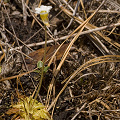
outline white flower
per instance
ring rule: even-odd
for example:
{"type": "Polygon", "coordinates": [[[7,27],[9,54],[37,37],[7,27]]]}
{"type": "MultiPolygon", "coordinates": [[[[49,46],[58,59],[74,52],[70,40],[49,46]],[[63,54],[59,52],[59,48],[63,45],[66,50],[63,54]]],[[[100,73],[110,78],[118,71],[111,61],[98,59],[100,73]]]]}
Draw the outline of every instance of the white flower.
{"type": "Polygon", "coordinates": [[[40,8],[35,8],[36,13],[35,11],[35,13],[40,14],[49,13],[52,8],[52,6],[47,6],[41,5],[40,8]]]}
{"type": "Polygon", "coordinates": [[[40,16],[43,22],[46,26],[50,27],[48,18],[48,14],[52,8],[52,6],[47,6],[41,5],[40,8],[35,8],[36,12],[34,13],[40,14],[40,16]]]}

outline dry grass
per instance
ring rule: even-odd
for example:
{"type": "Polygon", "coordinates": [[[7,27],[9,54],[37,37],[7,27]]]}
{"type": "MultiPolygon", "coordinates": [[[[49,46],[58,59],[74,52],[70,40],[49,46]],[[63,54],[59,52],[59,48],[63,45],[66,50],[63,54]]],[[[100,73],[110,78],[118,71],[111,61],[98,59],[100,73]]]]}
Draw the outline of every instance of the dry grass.
{"type": "MultiPolygon", "coordinates": [[[[49,3],[42,0],[34,2],[34,5],[31,1],[27,0],[26,3],[22,0],[18,2],[15,0],[13,3],[11,0],[6,3],[1,1],[0,30],[1,35],[0,36],[1,41],[0,45],[1,49],[0,54],[1,69],[0,82],[1,87],[0,89],[1,93],[0,97],[1,97],[0,101],[2,104],[2,108],[6,107],[3,101],[8,96],[4,95],[11,89],[16,91],[17,95],[13,94],[13,98],[9,99],[11,102],[15,97],[19,98],[21,94],[25,93],[27,97],[31,95],[33,96],[37,89],[40,78],[41,77],[37,74],[34,75],[34,71],[38,68],[34,68],[33,70],[29,71],[27,62],[26,57],[32,61],[36,61],[38,57],[42,57],[36,54],[33,60],[29,55],[29,51],[31,52],[36,51],[36,49],[42,48],[45,43],[44,38],[45,29],[42,22],[38,16],[33,12],[35,7],[38,6],[38,8],[41,4],[53,6],[52,11],[50,13],[50,21],[51,27],[47,28],[47,32],[48,36],[47,45],[50,46],[59,45],[59,47],[54,50],[54,54],[48,59],[46,65],[50,68],[48,72],[44,74],[43,83],[42,87],[39,93],[38,100],[44,103],[46,108],[50,112],[52,117],[60,120],[64,119],[68,120],[81,119],[89,120],[95,119],[95,120],[99,119],[103,120],[110,119],[120,119],[120,109],[119,105],[120,93],[119,68],[120,56],[119,27],[120,23],[119,16],[119,4],[115,1],[110,0],[110,2],[103,0],[90,0],[86,2],[86,0],[49,0],[49,3]],[[58,52],[65,43],[69,44],[68,45],[64,53],[64,54],[58,52]],[[56,59],[57,54],[61,54],[62,58],[56,59]],[[19,80],[20,77],[20,81],[15,82],[15,80],[19,80]],[[13,15],[13,13],[16,12],[16,15],[13,15]],[[22,70],[23,65],[25,69],[22,70]],[[18,11],[21,14],[17,14],[18,11]],[[64,105],[66,102],[67,106],[64,105]],[[15,20],[18,22],[16,24],[15,20]],[[18,70],[18,66],[20,67],[18,70]],[[8,88],[8,84],[10,85],[8,88]]],[[[4,109],[0,117],[4,119],[8,119],[6,114],[4,114],[8,109],[4,109]]],[[[31,61],[30,63],[32,65],[31,61]]]]}

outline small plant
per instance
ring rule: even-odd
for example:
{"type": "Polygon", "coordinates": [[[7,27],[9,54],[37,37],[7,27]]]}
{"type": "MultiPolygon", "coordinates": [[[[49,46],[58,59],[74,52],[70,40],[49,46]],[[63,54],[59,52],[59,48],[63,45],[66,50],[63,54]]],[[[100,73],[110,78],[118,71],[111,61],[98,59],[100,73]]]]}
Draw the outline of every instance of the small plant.
{"type": "Polygon", "coordinates": [[[48,112],[45,108],[45,106],[41,103],[36,100],[34,100],[31,96],[29,97],[28,97],[20,99],[20,100],[16,105],[12,105],[13,109],[17,109],[20,111],[18,112],[14,112],[19,115],[19,119],[16,120],[18,120],[22,119],[23,120],[51,120],[50,114],[48,112]]]}
{"type": "Polygon", "coordinates": [[[11,114],[11,111],[13,110],[15,111],[16,109],[16,112],[12,112],[13,115],[13,113],[20,116],[19,117],[18,119],[16,117],[16,120],[47,120],[51,120],[51,117],[48,111],[46,110],[44,105],[36,100],[42,84],[42,80],[45,72],[46,73],[47,72],[49,67],[44,67],[45,63],[46,53],[47,39],[46,26],[49,27],[50,25],[49,26],[48,14],[50,10],[53,7],[49,6],[45,6],[41,5],[40,8],[37,8],[35,9],[37,14],[40,14],[40,16],[45,26],[45,45],[44,49],[45,49],[43,61],[44,62],[40,61],[37,64],[37,66],[38,70],[34,71],[40,73],[41,78],[40,79],[37,91],[34,98],[30,96],[31,97],[27,97],[20,99],[20,100],[16,105],[12,105],[12,110],[11,108],[8,112],[8,114],[11,114]]]}
{"type": "MultiPolygon", "coordinates": [[[[34,71],[41,74],[41,70],[43,66],[43,62],[42,61],[38,61],[37,66],[38,69],[34,71]]],[[[48,66],[44,67],[44,68],[43,72],[46,73],[48,71],[49,67],[48,66]]]]}

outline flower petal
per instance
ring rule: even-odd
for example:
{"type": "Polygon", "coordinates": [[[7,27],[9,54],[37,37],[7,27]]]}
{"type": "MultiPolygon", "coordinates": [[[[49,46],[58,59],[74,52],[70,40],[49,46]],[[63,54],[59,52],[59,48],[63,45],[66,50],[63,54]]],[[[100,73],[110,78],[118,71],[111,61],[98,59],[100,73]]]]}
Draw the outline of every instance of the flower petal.
{"type": "MultiPolygon", "coordinates": [[[[43,11],[47,12],[48,14],[52,8],[52,6],[47,6],[41,5],[40,8],[35,8],[36,13],[35,11],[35,13],[39,14],[43,11]]],[[[42,14],[43,14],[43,13],[42,12],[42,14]]]]}

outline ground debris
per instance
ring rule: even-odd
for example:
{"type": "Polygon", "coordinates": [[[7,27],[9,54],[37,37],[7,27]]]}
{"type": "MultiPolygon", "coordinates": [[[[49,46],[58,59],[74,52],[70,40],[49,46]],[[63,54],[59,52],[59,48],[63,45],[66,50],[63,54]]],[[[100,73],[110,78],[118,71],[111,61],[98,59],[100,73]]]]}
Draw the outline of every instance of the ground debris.
{"type": "Polygon", "coordinates": [[[35,72],[27,72],[34,69],[35,69],[38,61],[42,61],[44,56],[45,32],[44,24],[38,15],[35,15],[35,8],[41,4],[43,5],[52,6],[49,16],[50,27],[46,29],[47,35],[47,51],[45,68],[48,64],[50,65],[48,71],[43,77],[43,81],[39,95],[37,100],[46,105],[46,109],[49,109],[50,114],[52,114],[52,107],[54,107],[53,103],[56,96],[60,94],[57,100],[53,115],[54,120],[98,120],[115,120],[120,119],[120,69],[120,27],[114,25],[120,22],[120,4],[119,0],[106,0],[98,12],[90,20],[90,17],[100,5],[103,0],[42,0],[42,3],[37,0],[27,0],[26,4],[19,0],[0,0],[0,48],[0,53],[1,71],[0,75],[1,79],[6,78],[6,81],[0,82],[0,119],[7,120],[11,119],[13,113],[18,112],[18,109],[10,109],[10,105],[17,102],[17,98],[19,98],[20,94],[30,97],[34,93],[39,83],[40,78],[40,74],[35,72]],[[61,45],[64,40],[66,40],[61,48],[50,64],[49,62],[57,49],[61,45]],[[77,37],[78,34],[82,28],[83,29],[81,34],[77,37]],[[7,79],[15,75],[14,79],[7,79]],[[23,9],[23,5],[26,10],[26,15],[23,9]],[[105,29],[98,29],[104,26],[105,29]],[[24,74],[20,78],[21,73],[24,74]],[[50,93],[48,97],[46,93],[50,93]],[[27,24],[24,24],[24,19],[27,24]],[[22,18],[26,16],[26,19],[22,18]],[[83,33],[85,31],[89,33],[83,33]],[[72,41],[77,38],[74,42],[72,41]]]}

